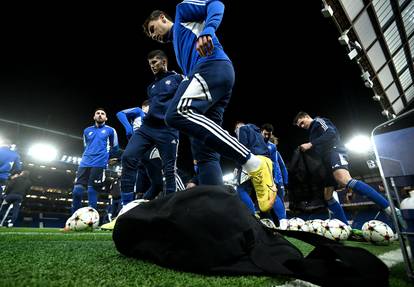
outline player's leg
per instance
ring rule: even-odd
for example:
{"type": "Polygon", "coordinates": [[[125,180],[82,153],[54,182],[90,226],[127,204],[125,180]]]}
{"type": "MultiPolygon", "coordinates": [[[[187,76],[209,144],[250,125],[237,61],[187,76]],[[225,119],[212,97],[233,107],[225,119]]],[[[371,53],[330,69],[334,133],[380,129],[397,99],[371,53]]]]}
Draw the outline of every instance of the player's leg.
{"type": "Polygon", "coordinates": [[[198,185],[223,185],[223,176],[220,164],[220,154],[216,152],[210,148],[206,146],[200,141],[196,139],[190,139],[193,158],[197,160],[198,174],[198,185]]]}
{"type": "Polygon", "coordinates": [[[15,226],[20,210],[21,204],[23,200],[23,199],[22,195],[18,194],[10,194],[6,197],[6,201],[12,204],[13,204],[11,221],[10,221],[8,226],[10,227],[15,226]]]}
{"type": "Polygon", "coordinates": [[[273,205],[276,195],[276,187],[273,180],[271,161],[263,157],[255,156],[235,138],[213,121],[204,115],[207,111],[218,102],[229,102],[234,82],[234,71],[230,62],[222,61],[211,61],[199,65],[194,73],[185,81],[180,85],[166,115],[166,121],[168,125],[175,128],[191,137],[196,138],[211,149],[243,166],[244,169],[250,173],[259,201],[260,209],[267,212],[273,205]]]}
{"type": "Polygon", "coordinates": [[[83,193],[85,192],[86,188],[85,188],[88,184],[89,177],[91,168],[89,167],[79,167],[76,174],[75,184],[73,189],[72,196],[72,214],[77,210],[82,207],[82,202],[81,204],[83,193]]]}
{"type": "Polygon", "coordinates": [[[88,183],[88,187],[87,191],[88,195],[89,206],[92,207],[97,210],[98,191],[101,190],[105,180],[105,169],[102,167],[92,167],[91,169],[89,178],[88,183]]]}
{"type": "Polygon", "coordinates": [[[142,133],[140,128],[140,130],[133,134],[126,147],[122,155],[121,160],[122,165],[121,186],[121,195],[122,201],[124,205],[133,200],[134,196],[135,187],[137,179],[137,171],[139,164],[145,153],[153,145],[150,140],[146,135],[142,133]]]}
{"type": "Polygon", "coordinates": [[[179,140],[178,135],[178,131],[174,129],[168,127],[158,131],[155,139],[156,145],[159,151],[162,163],[162,168],[165,181],[164,186],[165,194],[175,193],[176,189],[176,177],[175,179],[176,171],[176,163],[178,148],[179,140]]]}
{"type": "Polygon", "coordinates": [[[249,194],[249,187],[247,182],[236,187],[238,188],[236,189],[239,196],[239,197],[247,207],[253,215],[257,212],[256,211],[255,205],[250,195],[249,194]]]}
{"type": "Polygon", "coordinates": [[[324,199],[326,203],[328,209],[331,215],[335,218],[341,221],[346,224],[349,224],[344,210],[338,201],[334,196],[334,191],[338,184],[334,176],[335,169],[332,167],[337,164],[336,161],[333,165],[331,152],[325,154],[322,158],[323,165],[326,170],[326,176],[324,184],[325,188],[324,189],[324,199]]]}
{"type": "Polygon", "coordinates": [[[163,189],[163,187],[162,162],[160,157],[159,150],[155,147],[146,153],[142,161],[146,169],[147,174],[150,181],[150,184],[143,196],[143,199],[151,200],[155,198],[163,189]]]}

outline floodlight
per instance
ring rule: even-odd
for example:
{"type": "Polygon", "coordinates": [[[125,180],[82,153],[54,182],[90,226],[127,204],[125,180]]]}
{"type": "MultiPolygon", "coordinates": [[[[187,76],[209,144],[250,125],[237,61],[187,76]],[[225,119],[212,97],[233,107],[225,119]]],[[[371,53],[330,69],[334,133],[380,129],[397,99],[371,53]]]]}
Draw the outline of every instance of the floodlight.
{"type": "Polygon", "coordinates": [[[390,113],[388,110],[383,110],[381,113],[382,115],[388,118],[390,113]]]}
{"type": "Polygon", "coordinates": [[[45,162],[49,162],[55,160],[57,156],[58,152],[56,148],[49,144],[42,143],[38,143],[31,146],[28,151],[28,155],[35,159],[39,161],[45,162]]]}
{"type": "Polygon", "coordinates": [[[338,42],[339,41],[341,45],[346,46],[348,46],[349,42],[349,38],[345,32],[338,38],[338,42]]]}
{"type": "Polygon", "coordinates": [[[382,97],[378,95],[375,95],[371,98],[375,101],[380,102],[382,98],[382,97]]]}
{"type": "Polygon", "coordinates": [[[358,51],[356,49],[352,49],[348,54],[349,59],[352,60],[357,56],[358,56],[358,51]]]}
{"type": "Polygon", "coordinates": [[[367,153],[372,150],[372,145],[369,137],[367,136],[362,135],[358,135],[353,137],[350,141],[345,144],[345,146],[349,151],[360,154],[367,153]]]}
{"type": "Polygon", "coordinates": [[[324,5],[324,7],[321,11],[321,12],[325,18],[328,18],[333,16],[333,12],[332,8],[328,5],[324,5]]]}
{"type": "Polygon", "coordinates": [[[364,85],[369,88],[372,88],[373,87],[373,83],[371,79],[370,78],[370,73],[367,71],[365,71],[362,75],[361,73],[361,77],[364,81],[364,85]]]}

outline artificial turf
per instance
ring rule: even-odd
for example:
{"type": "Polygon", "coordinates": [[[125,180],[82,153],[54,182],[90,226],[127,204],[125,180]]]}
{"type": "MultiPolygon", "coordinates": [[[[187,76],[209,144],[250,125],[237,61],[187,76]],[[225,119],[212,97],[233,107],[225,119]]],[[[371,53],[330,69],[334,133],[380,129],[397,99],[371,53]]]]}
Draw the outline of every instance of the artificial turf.
{"type": "MultiPolygon", "coordinates": [[[[63,233],[57,229],[1,228],[0,233],[0,286],[132,286],[204,286],[274,286],[281,285],[289,279],[283,277],[249,276],[208,276],[174,271],[146,262],[125,257],[118,253],[114,246],[110,232],[104,232],[100,231],[80,233],[73,232],[63,233]]],[[[390,286],[412,286],[405,274],[403,263],[391,268],[390,286]]],[[[396,241],[391,246],[375,246],[369,243],[347,242],[347,245],[362,247],[375,254],[381,254],[400,247],[396,241]]],[[[306,254],[313,248],[309,245],[294,239],[289,239],[306,254]]]]}

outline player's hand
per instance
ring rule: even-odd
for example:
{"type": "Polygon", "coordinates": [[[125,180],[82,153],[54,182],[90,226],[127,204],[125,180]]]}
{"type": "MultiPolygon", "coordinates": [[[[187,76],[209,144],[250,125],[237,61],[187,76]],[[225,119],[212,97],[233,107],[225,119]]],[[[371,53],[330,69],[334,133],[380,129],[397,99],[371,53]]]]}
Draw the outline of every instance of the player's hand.
{"type": "Polygon", "coordinates": [[[205,57],[206,56],[211,55],[214,48],[214,43],[213,45],[212,37],[209,35],[203,35],[205,36],[200,36],[197,40],[196,45],[196,49],[201,57],[205,57]]]}
{"type": "Polygon", "coordinates": [[[300,146],[300,150],[304,152],[312,148],[312,144],[310,143],[306,143],[301,145],[300,146]]]}
{"type": "Polygon", "coordinates": [[[109,164],[111,166],[115,165],[118,161],[118,158],[113,158],[109,159],[108,165],[109,164]]]}
{"type": "Polygon", "coordinates": [[[194,183],[192,182],[189,182],[188,184],[187,182],[186,189],[192,188],[198,186],[194,183]]]}

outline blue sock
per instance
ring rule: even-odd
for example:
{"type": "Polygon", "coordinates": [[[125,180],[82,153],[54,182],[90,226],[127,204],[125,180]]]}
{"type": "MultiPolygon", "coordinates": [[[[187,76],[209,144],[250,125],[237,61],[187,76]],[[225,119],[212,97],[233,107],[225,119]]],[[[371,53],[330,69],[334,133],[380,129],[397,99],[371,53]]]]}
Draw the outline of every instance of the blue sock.
{"type": "Polygon", "coordinates": [[[134,192],[130,192],[126,193],[127,192],[121,192],[122,205],[124,206],[128,204],[129,203],[134,200],[134,192]]]}
{"type": "Polygon", "coordinates": [[[275,203],[273,207],[274,210],[279,220],[284,219],[286,219],[286,212],[284,204],[280,196],[277,196],[275,203]]]}
{"type": "Polygon", "coordinates": [[[245,204],[248,207],[252,214],[255,214],[255,207],[253,202],[246,190],[242,187],[238,186],[237,189],[238,194],[240,198],[245,204]]]}
{"type": "Polygon", "coordinates": [[[81,202],[83,193],[85,189],[84,188],[82,185],[75,185],[73,189],[72,202],[72,214],[77,210],[82,207],[82,206],[81,202]]]}
{"type": "Polygon", "coordinates": [[[88,186],[88,191],[87,189],[88,195],[89,206],[95,208],[93,209],[97,209],[97,193],[96,189],[92,186],[88,186]]]}
{"type": "Polygon", "coordinates": [[[389,206],[389,202],[379,193],[373,188],[367,184],[359,180],[352,179],[347,183],[346,188],[350,188],[362,195],[365,196],[374,202],[378,205],[383,209],[387,208],[389,206]]]}
{"type": "Polygon", "coordinates": [[[348,222],[345,214],[343,209],[339,203],[334,199],[336,198],[332,198],[326,203],[328,204],[328,208],[332,213],[335,218],[339,220],[348,225],[348,222]]]}

